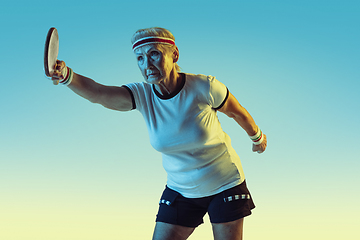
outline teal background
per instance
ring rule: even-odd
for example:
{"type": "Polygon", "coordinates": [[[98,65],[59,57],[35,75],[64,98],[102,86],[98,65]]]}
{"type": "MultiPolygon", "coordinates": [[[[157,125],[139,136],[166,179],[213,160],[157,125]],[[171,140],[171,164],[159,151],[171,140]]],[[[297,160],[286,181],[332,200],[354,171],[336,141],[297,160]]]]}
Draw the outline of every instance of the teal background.
{"type": "MultiPolygon", "coordinates": [[[[166,27],[174,33],[180,52],[179,64],[184,72],[213,75],[223,82],[249,112],[268,137],[268,150],[262,155],[251,152],[251,142],[244,131],[232,120],[220,114],[220,119],[242,161],[248,184],[257,206],[252,215],[245,220],[244,239],[292,240],[345,239],[360,239],[358,228],[360,224],[359,158],[360,48],[359,18],[360,2],[353,0],[233,1],[227,0],[139,1],[1,1],[0,6],[0,70],[0,240],[45,240],[151,239],[159,197],[166,183],[166,175],[161,165],[161,155],[151,148],[144,122],[137,111],[122,113],[109,110],[80,98],[64,86],[55,86],[44,76],[43,63],[44,42],[49,27],[57,27],[60,38],[60,58],[77,72],[106,85],[119,85],[143,80],[131,49],[130,38],[137,29],[155,26],[166,27]]],[[[212,239],[211,226],[207,216],[204,225],[200,226],[189,239],[212,239]]]]}

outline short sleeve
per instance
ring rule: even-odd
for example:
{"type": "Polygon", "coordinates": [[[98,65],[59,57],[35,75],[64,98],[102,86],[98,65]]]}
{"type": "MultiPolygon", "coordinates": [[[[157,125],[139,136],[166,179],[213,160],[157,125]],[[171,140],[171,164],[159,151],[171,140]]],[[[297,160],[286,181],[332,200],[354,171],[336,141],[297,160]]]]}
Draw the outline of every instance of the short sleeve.
{"type": "Polygon", "coordinates": [[[229,95],[229,92],[227,87],[222,83],[212,76],[208,76],[208,77],[210,85],[209,91],[210,89],[209,95],[210,93],[210,103],[212,108],[216,110],[220,109],[225,103],[229,95]]]}
{"type": "Polygon", "coordinates": [[[149,107],[148,105],[150,101],[151,97],[151,86],[152,85],[141,82],[137,82],[133,83],[130,83],[122,86],[124,87],[129,91],[133,99],[133,109],[135,109],[141,112],[144,112],[149,107]]]}
{"type": "Polygon", "coordinates": [[[132,107],[131,111],[132,110],[136,109],[136,105],[134,95],[132,91],[127,85],[123,85],[122,87],[124,87],[129,93],[131,97],[132,103],[132,107]]]}

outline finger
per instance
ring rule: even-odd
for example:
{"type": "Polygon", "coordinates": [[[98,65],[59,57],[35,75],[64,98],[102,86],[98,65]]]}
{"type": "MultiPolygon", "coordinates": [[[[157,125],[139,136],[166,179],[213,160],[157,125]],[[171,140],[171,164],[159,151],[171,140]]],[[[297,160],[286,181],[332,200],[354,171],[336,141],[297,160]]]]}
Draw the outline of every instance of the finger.
{"type": "Polygon", "coordinates": [[[257,145],[253,144],[253,152],[262,153],[264,152],[266,148],[266,144],[261,143],[263,144],[257,145]]]}
{"type": "Polygon", "coordinates": [[[65,62],[61,60],[56,60],[56,64],[59,65],[65,65],[65,62]]]}
{"type": "Polygon", "coordinates": [[[61,72],[57,70],[55,70],[52,75],[52,80],[61,80],[63,77],[61,72]]]}
{"type": "Polygon", "coordinates": [[[57,64],[60,65],[65,66],[65,62],[61,60],[57,60],[57,64]]]}
{"type": "Polygon", "coordinates": [[[66,66],[64,61],[57,60],[56,64],[54,68],[55,69],[60,71],[66,66]]]}

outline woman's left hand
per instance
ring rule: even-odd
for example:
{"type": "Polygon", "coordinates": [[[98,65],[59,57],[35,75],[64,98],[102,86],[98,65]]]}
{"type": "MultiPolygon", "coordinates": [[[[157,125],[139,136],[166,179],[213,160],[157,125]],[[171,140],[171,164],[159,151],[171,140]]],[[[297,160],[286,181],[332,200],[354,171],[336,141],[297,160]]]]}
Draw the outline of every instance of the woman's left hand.
{"type": "Polygon", "coordinates": [[[263,138],[264,138],[261,144],[259,145],[257,145],[253,144],[253,146],[252,151],[254,152],[258,152],[259,154],[264,152],[267,146],[267,139],[265,134],[263,134],[263,138]]]}

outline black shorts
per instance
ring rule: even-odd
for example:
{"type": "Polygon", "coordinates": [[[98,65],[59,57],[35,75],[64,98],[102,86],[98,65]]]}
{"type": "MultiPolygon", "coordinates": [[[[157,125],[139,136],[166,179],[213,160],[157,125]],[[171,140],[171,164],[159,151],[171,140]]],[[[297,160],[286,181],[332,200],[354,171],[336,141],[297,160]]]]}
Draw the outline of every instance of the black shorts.
{"type": "Polygon", "coordinates": [[[212,196],[200,198],[185,198],[179,193],[167,187],[164,191],[161,197],[156,222],[161,222],[188,227],[196,227],[203,223],[203,217],[207,212],[212,223],[223,223],[237,220],[251,214],[251,210],[255,207],[250,193],[246,185],[245,181],[239,185],[212,196]]]}

